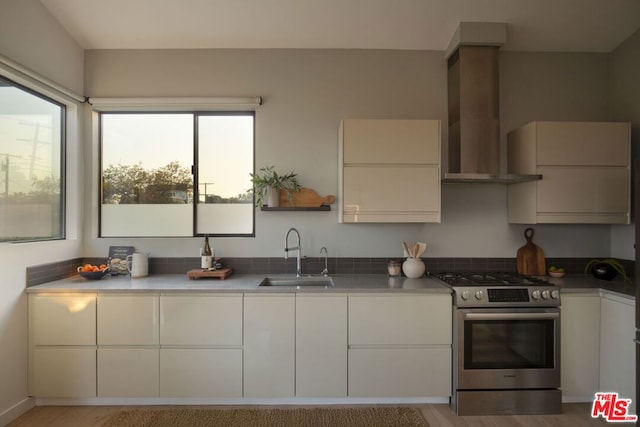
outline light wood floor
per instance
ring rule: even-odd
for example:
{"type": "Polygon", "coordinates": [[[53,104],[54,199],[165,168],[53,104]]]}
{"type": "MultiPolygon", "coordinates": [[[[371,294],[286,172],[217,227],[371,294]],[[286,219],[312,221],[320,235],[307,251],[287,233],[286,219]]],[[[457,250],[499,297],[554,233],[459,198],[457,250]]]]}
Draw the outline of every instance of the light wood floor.
{"type": "MultiPolygon", "coordinates": [[[[564,427],[601,426],[609,424],[601,418],[593,420],[590,416],[591,404],[585,403],[578,404],[563,404],[563,414],[557,415],[511,416],[456,416],[448,405],[410,405],[419,407],[430,426],[431,427],[564,427]]],[[[46,407],[35,407],[8,425],[12,427],[35,427],[48,426],[53,427],[100,426],[108,419],[119,410],[132,407],[110,406],[100,406],[46,407]]],[[[207,408],[221,409],[238,407],[208,406],[207,408]]],[[[291,406],[277,406],[281,408],[291,408],[291,406]]],[[[196,408],[206,408],[202,406],[192,406],[196,408]]]]}

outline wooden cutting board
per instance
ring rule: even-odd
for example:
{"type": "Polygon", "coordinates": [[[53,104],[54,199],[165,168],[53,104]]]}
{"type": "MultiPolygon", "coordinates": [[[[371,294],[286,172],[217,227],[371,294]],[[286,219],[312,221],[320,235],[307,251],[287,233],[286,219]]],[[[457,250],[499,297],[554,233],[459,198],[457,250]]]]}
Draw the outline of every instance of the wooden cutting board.
{"type": "Polygon", "coordinates": [[[333,204],[335,201],[335,197],[331,195],[323,197],[319,196],[317,192],[309,188],[301,188],[300,191],[291,193],[291,201],[286,190],[280,190],[279,197],[280,195],[280,207],[287,207],[291,206],[300,207],[319,207],[328,204],[333,204]]]}
{"type": "Polygon", "coordinates": [[[207,270],[197,269],[191,270],[187,272],[188,277],[191,281],[199,278],[218,278],[222,280],[226,279],[226,278],[232,274],[233,270],[232,268],[222,268],[224,269],[212,270],[207,270]]]}
{"type": "Polygon", "coordinates": [[[525,275],[537,275],[542,276],[546,274],[545,258],[543,250],[532,242],[534,231],[532,228],[528,228],[523,232],[527,242],[525,245],[518,249],[516,258],[517,266],[517,273],[525,275]]]}

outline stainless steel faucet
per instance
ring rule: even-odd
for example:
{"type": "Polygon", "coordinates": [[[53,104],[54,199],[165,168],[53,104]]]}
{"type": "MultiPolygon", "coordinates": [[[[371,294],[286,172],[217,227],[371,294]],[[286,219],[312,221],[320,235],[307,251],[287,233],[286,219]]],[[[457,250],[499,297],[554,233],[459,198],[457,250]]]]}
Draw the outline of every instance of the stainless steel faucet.
{"type": "Polygon", "coordinates": [[[324,265],[325,263],[324,270],[320,274],[326,277],[329,275],[327,261],[327,256],[328,256],[327,252],[327,248],[323,246],[320,251],[320,254],[321,256],[324,250],[324,265]]]}
{"type": "Polygon", "coordinates": [[[300,235],[297,229],[292,227],[288,231],[285,238],[285,243],[284,256],[285,260],[288,259],[288,255],[289,251],[297,250],[296,267],[296,277],[301,277],[301,240],[300,235]],[[298,241],[298,246],[289,248],[288,244],[288,240],[289,234],[293,231],[297,235],[298,241]]]}

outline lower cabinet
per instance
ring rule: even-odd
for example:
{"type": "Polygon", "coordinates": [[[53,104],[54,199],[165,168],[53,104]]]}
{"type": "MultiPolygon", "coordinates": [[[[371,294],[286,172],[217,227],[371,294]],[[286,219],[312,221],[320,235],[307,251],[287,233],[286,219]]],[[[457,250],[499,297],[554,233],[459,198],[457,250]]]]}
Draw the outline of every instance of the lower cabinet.
{"type": "Polygon", "coordinates": [[[299,397],[347,397],[347,296],[331,294],[297,294],[296,299],[295,323],[296,329],[295,346],[295,394],[299,397]]]}
{"type": "Polygon", "coordinates": [[[32,354],[32,366],[33,378],[31,394],[36,397],[65,398],[96,397],[96,348],[35,348],[32,354]]]}
{"type": "Polygon", "coordinates": [[[245,294],[244,303],[244,396],[260,398],[283,397],[294,397],[295,391],[295,294],[245,294]]]}
{"type": "Polygon", "coordinates": [[[601,300],[600,354],[600,392],[618,392],[621,398],[633,399],[629,413],[635,414],[637,409],[635,390],[636,346],[633,340],[635,336],[635,305],[633,301],[608,294],[604,294],[601,300]]]}
{"type": "Polygon", "coordinates": [[[561,387],[564,401],[571,402],[591,402],[599,388],[600,340],[600,295],[596,292],[581,294],[563,294],[561,310],[561,387]]]}
{"type": "Polygon", "coordinates": [[[80,398],[96,396],[96,294],[39,295],[34,294],[28,297],[29,313],[29,392],[31,396],[47,398],[80,398]]]}
{"type": "Polygon", "coordinates": [[[353,397],[451,397],[451,347],[452,307],[450,295],[404,294],[400,295],[376,294],[349,295],[349,305],[348,396],[353,397]]]}
{"type": "Polygon", "coordinates": [[[99,348],[97,352],[97,361],[98,397],[157,397],[159,393],[159,349],[155,348],[99,348]]]}
{"type": "Polygon", "coordinates": [[[194,349],[162,348],[160,352],[160,397],[199,397],[203,398],[242,397],[242,349],[194,349]]]}

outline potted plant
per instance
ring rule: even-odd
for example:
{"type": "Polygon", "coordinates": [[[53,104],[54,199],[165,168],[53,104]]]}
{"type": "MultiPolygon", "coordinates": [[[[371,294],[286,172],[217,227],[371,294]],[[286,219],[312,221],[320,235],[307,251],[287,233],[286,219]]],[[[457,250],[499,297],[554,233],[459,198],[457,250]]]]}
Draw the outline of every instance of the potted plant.
{"type": "Polygon", "coordinates": [[[266,166],[259,169],[258,173],[252,173],[250,174],[253,185],[255,207],[260,207],[266,204],[269,207],[279,207],[279,194],[280,190],[286,190],[290,200],[292,200],[291,193],[299,191],[301,187],[297,180],[297,174],[292,172],[281,175],[276,172],[274,166],[266,166]]]}
{"type": "Polygon", "coordinates": [[[625,282],[630,281],[630,279],[626,273],[623,265],[615,259],[591,259],[585,267],[585,273],[589,272],[598,279],[605,280],[612,280],[618,273],[623,278],[625,282]]]}

